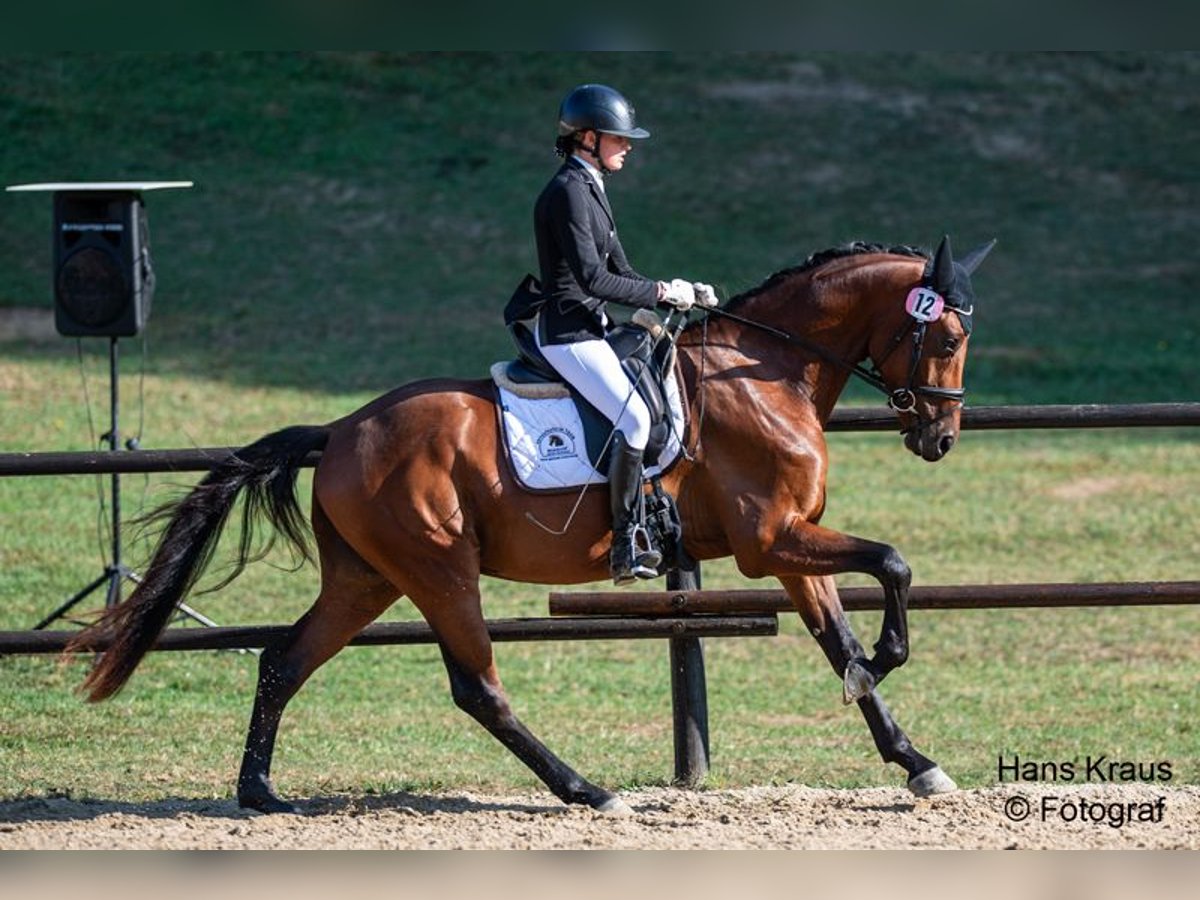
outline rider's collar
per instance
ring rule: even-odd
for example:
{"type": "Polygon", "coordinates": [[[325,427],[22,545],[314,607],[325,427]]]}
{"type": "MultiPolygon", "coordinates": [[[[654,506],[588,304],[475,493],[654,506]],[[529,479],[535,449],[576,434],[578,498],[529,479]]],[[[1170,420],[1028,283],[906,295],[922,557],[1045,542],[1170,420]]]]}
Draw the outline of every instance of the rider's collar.
{"type": "Polygon", "coordinates": [[[582,166],[586,172],[590,175],[602,191],[605,190],[603,175],[597,167],[578,154],[575,154],[570,158],[582,166]]]}

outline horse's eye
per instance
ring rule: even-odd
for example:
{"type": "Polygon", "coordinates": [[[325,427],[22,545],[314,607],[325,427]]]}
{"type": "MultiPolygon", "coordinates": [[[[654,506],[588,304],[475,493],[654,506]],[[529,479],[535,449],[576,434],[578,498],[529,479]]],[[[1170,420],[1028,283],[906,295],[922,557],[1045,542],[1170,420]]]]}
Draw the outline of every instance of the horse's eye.
{"type": "Polygon", "coordinates": [[[951,355],[957,351],[961,343],[960,339],[956,337],[948,337],[944,339],[942,347],[943,351],[946,355],[951,355]]]}

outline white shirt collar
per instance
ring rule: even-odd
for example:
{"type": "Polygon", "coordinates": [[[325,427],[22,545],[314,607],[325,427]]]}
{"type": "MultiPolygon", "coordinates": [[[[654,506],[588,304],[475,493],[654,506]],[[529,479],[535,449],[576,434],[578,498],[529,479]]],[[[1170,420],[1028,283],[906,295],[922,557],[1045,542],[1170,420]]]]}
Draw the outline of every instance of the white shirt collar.
{"type": "Polygon", "coordinates": [[[572,159],[578,162],[593,179],[603,192],[605,189],[603,176],[599,169],[584,158],[577,154],[573,154],[572,159]]]}

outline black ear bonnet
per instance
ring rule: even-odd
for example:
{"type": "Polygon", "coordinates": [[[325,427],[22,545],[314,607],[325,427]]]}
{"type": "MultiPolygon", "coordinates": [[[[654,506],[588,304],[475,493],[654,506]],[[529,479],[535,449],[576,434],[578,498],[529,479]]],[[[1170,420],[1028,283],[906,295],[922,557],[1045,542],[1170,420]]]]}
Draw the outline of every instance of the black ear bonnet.
{"type": "Polygon", "coordinates": [[[965,332],[969,335],[972,329],[971,317],[974,309],[975,297],[971,280],[971,275],[996,243],[995,239],[971,251],[961,260],[954,260],[948,236],[944,236],[934,255],[927,263],[923,274],[922,285],[932,289],[942,296],[948,309],[953,310],[959,317],[965,332]]]}

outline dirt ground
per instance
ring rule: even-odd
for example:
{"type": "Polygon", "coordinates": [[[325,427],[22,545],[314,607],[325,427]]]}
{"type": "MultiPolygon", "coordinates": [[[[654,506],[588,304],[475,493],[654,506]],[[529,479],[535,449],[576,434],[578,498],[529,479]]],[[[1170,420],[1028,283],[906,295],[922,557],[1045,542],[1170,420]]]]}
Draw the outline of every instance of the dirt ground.
{"type": "Polygon", "coordinates": [[[491,796],[462,793],[321,798],[301,801],[301,815],[266,816],[241,812],[233,801],[177,800],[141,804],[39,797],[0,803],[0,849],[699,849],[722,848],[807,849],[940,848],[1200,848],[1200,786],[1120,785],[1054,786],[1045,784],[1008,786],[962,791],[933,800],[916,800],[902,789],[828,790],[790,786],[692,792],[662,788],[623,793],[634,814],[626,817],[603,816],[586,809],[564,807],[546,793],[491,796]]]}

